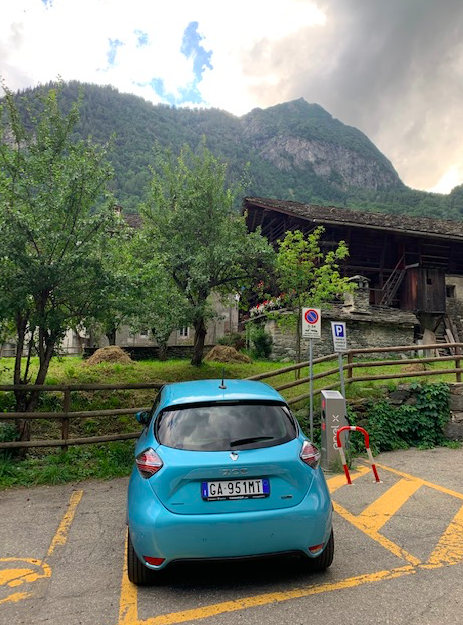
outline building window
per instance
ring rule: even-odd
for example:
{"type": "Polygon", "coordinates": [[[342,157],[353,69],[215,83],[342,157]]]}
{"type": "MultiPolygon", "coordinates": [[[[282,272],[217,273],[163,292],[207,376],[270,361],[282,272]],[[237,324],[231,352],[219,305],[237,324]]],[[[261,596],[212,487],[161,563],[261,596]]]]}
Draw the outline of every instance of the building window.
{"type": "Polygon", "coordinates": [[[149,333],[148,329],[141,329],[139,333],[139,337],[142,338],[147,338],[149,333]]]}
{"type": "Polygon", "coordinates": [[[179,338],[189,338],[189,327],[183,327],[179,329],[179,338]]]}
{"type": "Polygon", "coordinates": [[[446,297],[449,298],[455,298],[455,292],[456,288],[455,285],[446,285],[446,297]]]}

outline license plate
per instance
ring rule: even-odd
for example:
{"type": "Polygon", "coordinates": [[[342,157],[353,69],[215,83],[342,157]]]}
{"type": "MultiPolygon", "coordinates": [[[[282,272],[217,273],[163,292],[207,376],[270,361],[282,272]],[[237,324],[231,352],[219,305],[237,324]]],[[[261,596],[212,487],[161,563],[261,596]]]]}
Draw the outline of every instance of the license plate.
{"type": "Polygon", "coordinates": [[[246,479],[244,480],[214,481],[201,483],[201,490],[202,498],[209,501],[218,500],[260,498],[268,497],[270,493],[270,485],[268,479],[246,479]]]}

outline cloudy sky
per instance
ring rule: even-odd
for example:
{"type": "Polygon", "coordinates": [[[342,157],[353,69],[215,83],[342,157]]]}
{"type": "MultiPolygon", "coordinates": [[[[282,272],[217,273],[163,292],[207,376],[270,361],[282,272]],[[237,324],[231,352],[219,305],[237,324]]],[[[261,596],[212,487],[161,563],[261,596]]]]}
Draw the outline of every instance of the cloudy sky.
{"type": "Polygon", "coordinates": [[[463,0],[236,0],[232,3],[204,0],[1,0],[0,41],[0,74],[10,88],[14,90],[61,78],[116,86],[120,91],[135,93],[155,103],[163,102],[179,106],[213,106],[241,115],[256,107],[265,107],[301,97],[321,105],[335,117],[362,130],[392,162],[404,182],[414,188],[444,192],[463,182],[463,33],[463,0]]]}

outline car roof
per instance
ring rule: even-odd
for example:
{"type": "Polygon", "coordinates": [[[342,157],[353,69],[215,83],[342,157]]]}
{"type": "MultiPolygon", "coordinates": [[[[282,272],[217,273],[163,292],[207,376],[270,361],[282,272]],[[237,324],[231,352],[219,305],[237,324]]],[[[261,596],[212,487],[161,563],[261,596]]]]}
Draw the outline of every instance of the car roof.
{"type": "Polygon", "coordinates": [[[164,387],[162,392],[163,396],[160,402],[159,408],[163,409],[169,406],[219,401],[271,401],[275,402],[286,403],[285,399],[274,389],[268,385],[262,382],[246,380],[231,380],[227,379],[223,382],[226,388],[221,389],[222,379],[213,379],[211,380],[204,380],[192,381],[169,384],[164,387]]]}

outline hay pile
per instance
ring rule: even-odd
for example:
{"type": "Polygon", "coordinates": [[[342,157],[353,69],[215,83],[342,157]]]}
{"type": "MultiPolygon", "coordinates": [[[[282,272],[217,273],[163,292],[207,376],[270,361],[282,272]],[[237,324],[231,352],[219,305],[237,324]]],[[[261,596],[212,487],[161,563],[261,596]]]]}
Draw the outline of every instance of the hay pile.
{"type": "Polygon", "coordinates": [[[221,345],[215,345],[211,350],[205,357],[204,360],[209,361],[221,362],[228,363],[248,363],[252,362],[250,358],[244,354],[240,353],[234,348],[229,346],[221,345]]]}
{"type": "Polygon", "coordinates": [[[426,364],[417,362],[417,363],[410,364],[404,365],[401,366],[401,371],[404,372],[417,372],[426,371],[426,364]]]}
{"type": "Polygon", "coordinates": [[[130,357],[124,350],[117,346],[108,346],[96,350],[94,354],[85,362],[89,366],[98,364],[104,362],[114,363],[129,364],[134,362],[130,357]]]}

